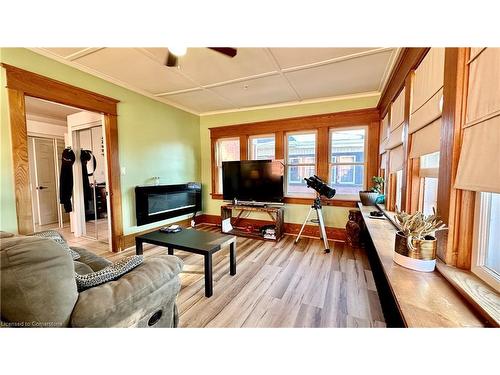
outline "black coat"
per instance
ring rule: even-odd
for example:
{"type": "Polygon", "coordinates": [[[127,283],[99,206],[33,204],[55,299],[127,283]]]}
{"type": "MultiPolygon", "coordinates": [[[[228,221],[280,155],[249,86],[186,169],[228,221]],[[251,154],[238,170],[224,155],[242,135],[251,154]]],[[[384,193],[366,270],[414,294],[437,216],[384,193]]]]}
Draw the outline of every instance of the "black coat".
{"type": "Polygon", "coordinates": [[[64,205],[65,212],[72,212],[72,204],[71,200],[73,187],[73,171],[72,167],[75,161],[75,156],[74,152],[70,148],[65,148],[62,153],[61,165],[59,185],[59,193],[60,203],[64,205]]]}

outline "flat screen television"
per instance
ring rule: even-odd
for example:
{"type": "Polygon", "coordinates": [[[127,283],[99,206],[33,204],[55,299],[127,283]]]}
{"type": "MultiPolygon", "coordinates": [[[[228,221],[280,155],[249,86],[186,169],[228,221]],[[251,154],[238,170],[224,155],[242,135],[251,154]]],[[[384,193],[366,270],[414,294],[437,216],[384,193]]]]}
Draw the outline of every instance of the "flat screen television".
{"type": "Polygon", "coordinates": [[[237,199],[238,201],[268,203],[278,203],[283,201],[283,166],[280,162],[268,160],[250,160],[246,161],[238,161],[222,162],[223,200],[230,200],[237,199]]]}

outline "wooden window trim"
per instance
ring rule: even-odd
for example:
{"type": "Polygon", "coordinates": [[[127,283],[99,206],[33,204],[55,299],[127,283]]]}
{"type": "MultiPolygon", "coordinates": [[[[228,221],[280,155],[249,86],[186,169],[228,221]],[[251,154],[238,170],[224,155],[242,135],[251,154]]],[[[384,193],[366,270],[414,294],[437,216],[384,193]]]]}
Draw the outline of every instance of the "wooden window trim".
{"type": "MultiPolygon", "coordinates": [[[[368,144],[366,157],[367,161],[366,173],[367,177],[377,175],[379,163],[378,159],[380,124],[379,111],[375,108],[317,115],[296,117],[283,119],[210,128],[211,146],[211,191],[210,195],[212,199],[222,199],[222,194],[216,193],[216,183],[215,144],[218,139],[244,136],[253,136],[275,134],[275,160],[285,160],[285,137],[287,132],[314,130],[318,131],[317,148],[317,170],[318,176],[328,179],[328,153],[329,139],[328,135],[329,129],[350,128],[357,126],[367,126],[368,130],[367,140],[368,144]]],[[[355,207],[356,200],[340,199],[325,200],[325,205],[345,207],[355,207]]],[[[311,205],[311,197],[285,197],[284,203],[311,205]]]]}
{"type": "Polygon", "coordinates": [[[120,177],[120,168],[118,154],[118,139],[117,108],[118,100],[108,97],[31,72],[7,64],[1,63],[0,65],[6,70],[7,88],[13,157],[14,181],[18,230],[20,234],[27,234],[34,231],[32,209],[29,182],[28,144],[25,108],[25,97],[29,96],[104,114],[104,127],[107,143],[107,158],[111,214],[111,247],[114,252],[122,251],[123,247],[123,226],[120,177]]]}

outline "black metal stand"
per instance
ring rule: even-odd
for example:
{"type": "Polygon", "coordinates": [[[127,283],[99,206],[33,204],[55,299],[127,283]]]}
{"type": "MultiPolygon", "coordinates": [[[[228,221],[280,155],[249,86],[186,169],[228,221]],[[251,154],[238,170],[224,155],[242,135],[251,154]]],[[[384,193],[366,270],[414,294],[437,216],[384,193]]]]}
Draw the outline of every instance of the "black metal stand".
{"type": "Polygon", "coordinates": [[[314,209],[316,211],[317,219],[311,219],[310,221],[319,225],[320,231],[320,236],[324,243],[325,249],[325,253],[329,253],[330,251],[325,228],[322,212],[322,207],[320,197],[315,198],[307,216],[295,241],[296,244],[298,242],[307,222],[309,221],[309,217],[314,209]]]}

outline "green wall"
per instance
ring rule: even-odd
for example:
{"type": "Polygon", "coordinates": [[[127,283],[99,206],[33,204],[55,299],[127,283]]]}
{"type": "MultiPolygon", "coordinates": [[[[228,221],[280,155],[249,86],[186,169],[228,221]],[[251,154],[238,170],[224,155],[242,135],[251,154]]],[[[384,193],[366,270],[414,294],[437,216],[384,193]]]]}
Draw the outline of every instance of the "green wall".
{"type": "MultiPolygon", "coordinates": [[[[81,71],[37,54],[26,49],[16,48],[2,48],[0,52],[0,61],[24,69],[114,98],[120,101],[118,105],[119,164],[126,169],[126,174],[121,177],[122,203],[124,233],[127,234],[159,225],[160,223],[137,227],[135,221],[135,207],[134,186],[152,183],[151,176],[161,176],[161,183],[178,183],[200,180],[200,138],[199,117],[176,108],[133,92],[81,71]]],[[[0,92],[1,108],[0,120],[1,132],[1,214],[0,229],[10,231],[17,231],[10,137],[5,84],[5,72],[2,68],[0,92]]]]}
{"type": "MultiPolygon", "coordinates": [[[[200,116],[201,138],[201,175],[204,192],[203,197],[204,213],[215,215],[220,215],[220,207],[224,201],[211,199],[210,193],[211,189],[211,164],[210,135],[209,128],[237,124],[318,114],[377,107],[379,95],[348,99],[339,99],[325,102],[251,110],[200,116]]],[[[329,206],[324,208],[323,212],[326,225],[332,227],[345,227],[349,209],[347,208],[329,206]]],[[[285,222],[302,224],[309,210],[309,205],[286,204],[285,222]]],[[[266,217],[254,215],[254,218],[266,219],[266,217]]]]}

